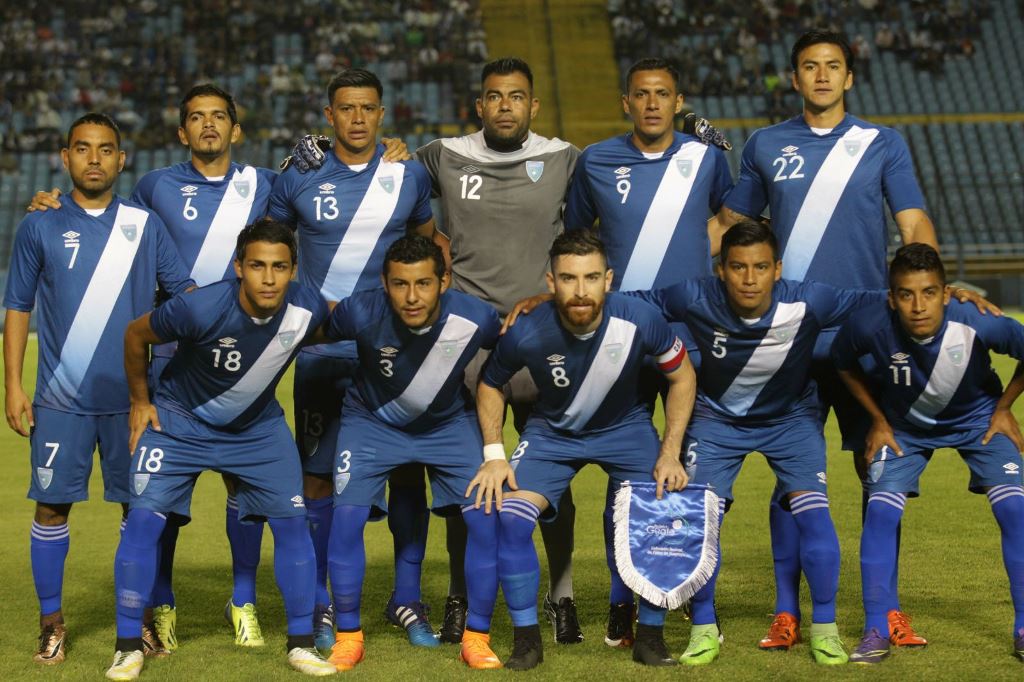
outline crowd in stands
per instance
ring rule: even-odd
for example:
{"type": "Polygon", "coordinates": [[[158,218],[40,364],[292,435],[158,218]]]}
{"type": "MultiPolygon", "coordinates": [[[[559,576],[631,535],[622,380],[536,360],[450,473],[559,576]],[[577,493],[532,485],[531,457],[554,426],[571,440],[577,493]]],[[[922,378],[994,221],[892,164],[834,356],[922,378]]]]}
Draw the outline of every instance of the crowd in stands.
{"type": "Polygon", "coordinates": [[[990,15],[990,0],[757,0],[746,3],[727,0],[609,0],[608,4],[617,58],[622,66],[648,55],[673,55],[681,70],[681,89],[687,96],[714,96],[744,94],[765,95],[768,112],[784,105],[781,99],[788,94],[790,64],[763,60],[764,48],[780,44],[788,60],[789,45],[784,36],[821,26],[842,32],[847,22],[870,22],[876,34],[859,34],[848,36],[856,57],[858,78],[870,78],[870,62],[876,52],[892,50],[899,58],[911,60],[916,67],[939,73],[946,57],[972,55],[982,19],[990,15]],[[738,67],[729,68],[728,56],[738,56],[738,67]]]}
{"type": "Polygon", "coordinates": [[[417,121],[417,103],[402,100],[401,84],[414,81],[446,82],[453,100],[443,108],[467,119],[480,64],[486,61],[487,53],[478,0],[305,0],[299,3],[276,0],[183,0],[175,3],[152,0],[113,0],[104,4],[79,0],[20,0],[0,5],[0,147],[7,152],[57,149],[65,125],[78,113],[93,109],[113,114],[131,142],[140,148],[164,146],[175,137],[180,95],[196,82],[213,81],[234,91],[247,134],[290,139],[298,132],[323,123],[324,85],[333,73],[347,66],[374,66],[384,81],[398,87],[384,95],[394,109],[395,126],[417,121]]]}

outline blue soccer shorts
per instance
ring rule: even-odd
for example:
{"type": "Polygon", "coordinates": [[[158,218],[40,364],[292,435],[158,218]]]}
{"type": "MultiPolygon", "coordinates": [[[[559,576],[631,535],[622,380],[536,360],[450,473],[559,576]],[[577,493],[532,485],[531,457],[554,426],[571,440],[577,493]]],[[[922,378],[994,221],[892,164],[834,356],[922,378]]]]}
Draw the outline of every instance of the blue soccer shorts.
{"type": "Polygon", "coordinates": [[[328,477],[332,472],[335,452],[333,448],[337,441],[340,426],[342,405],[346,392],[351,386],[358,367],[358,359],[324,356],[302,351],[296,358],[293,391],[296,435],[295,440],[301,457],[303,472],[328,477]]]}
{"type": "Polygon", "coordinates": [[[867,484],[869,492],[893,492],[904,493],[911,497],[919,496],[919,479],[937,448],[955,448],[967,464],[971,473],[967,489],[975,493],[983,493],[986,488],[1002,484],[1022,485],[1022,458],[1010,439],[1001,434],[996,434],[986,446],[980,443],[987,429],[983,428],[973,430],[956,432],[942,435],[918,434],[896,431],[894,437],[904,453],[902,458],[886,446],[874,455],[872,463],[869,467],[867,484]]]}
{"type": "Polygon", "coordinates": [[[386,513],[385,484],[393,471],[411,463],[424,464],[431,486],[433,512],[442,515],[458,514],[459,506],[467,503],[465,496],[466,489],[482,463],[482,441],[477,420],[472,413],[464,413],[428,431],[409,433],[385,423],[350,400],[343,416],[336,452],[334,474],[334,505],[368,506],[373,508],[372,514],[376,519],[386,513]]]}
{"type": "Polygon", "coordinates": [[[30,499],[49,504],[66,504],[88,500],[88,483],[92,470],[94,452],[98,447],[104,487],[104,500],[126,504],[129,500],[129,430],[128,413],[105,415],[78,415],[33,404],[34,425],[30,437],[30,455],[32,474],[28,495],[30,499]]]}
{"type": "Polygon", "coordinates": [[[683,447],[684,463],[691,482],[710,485],[719,496],[727,500],[734,500],[732,488],[747,454],[758,451],[764,455],[778,480],[777,493],[782,495],[802,491],[826,493],[827,489],[825,443],[820,424],[814,416],[801,416],[775,424],[740,425],[706,418],[695,418],[689,425],[683,447]]]}
{"type": "Polygon", "coordinates": [[[131,461],[131,508],[140,508],[162,513],[172,513],[189,520],[191,499],[196,479],[204,471],[211,470],[235,476],[239,518],[247,521],[302,516],[306,514],[302,493],[302,472],[293,437],[283,416],[266,421],[239,432],[232,432],[210,426],[196,419],[157,406],[161,432],[148,427],[140,439],[131,461]]]}
{"type": "Polygon", "coordinates": [[[582,435],[574,435],[556,432],[538,419],[530,419],[510,460],[519,490],[541,494],[550,505],[541,518],[548,521],[557,515],[559,502],[574,476],[587,464],[597,464],[608,474],[616,489],[622,481],[653,481],[653,470],[660,451],[660,441],[651,421],[628,422],[610,429],[582,435]]]}

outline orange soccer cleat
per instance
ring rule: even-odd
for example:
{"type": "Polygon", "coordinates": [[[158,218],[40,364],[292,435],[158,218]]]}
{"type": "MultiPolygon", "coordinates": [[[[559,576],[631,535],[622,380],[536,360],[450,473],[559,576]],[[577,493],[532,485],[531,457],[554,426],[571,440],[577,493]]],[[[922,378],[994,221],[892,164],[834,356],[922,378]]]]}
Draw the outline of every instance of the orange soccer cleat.
{"type": "Polygon", "coordinates": [[[345,671],[353,669],[362,660],[365,652],[363,631],[359,630],[355,632],[337,632],[335,636],[336,640],[328,660],[339,671],[345,671]]]}
{"type": "Polygon", "coordinates": [[[927,645],[927,640],[916,633],[911,624],[911,619],[909,615],[899,610],[894,609],[888,612],[887,617],[890,635],[890,641],[893,646],[900,647],[923,647],[927,645]]]}
{"type": "Polygon", "coordinates": [[[800,642],[799,622],[793,614],[786,612],[780,612],[775,617],[766,636],[759,641],[758,645],[761,650],[787,651],[795,644],[800,642]]]}
{"type": "Polygon", "coordinates": [[[471,669],[498,669],[503,667],[501,662],[489,646],[489,634],[472,631],[468,629],[464,631],[461,643],[460,659],[471,669]]]}

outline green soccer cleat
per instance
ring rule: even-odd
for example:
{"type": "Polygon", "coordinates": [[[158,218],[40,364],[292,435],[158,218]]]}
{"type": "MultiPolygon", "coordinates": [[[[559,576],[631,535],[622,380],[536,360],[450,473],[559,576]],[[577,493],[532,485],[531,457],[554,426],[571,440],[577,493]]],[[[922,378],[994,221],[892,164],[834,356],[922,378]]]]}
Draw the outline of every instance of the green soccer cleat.
{"type": "Polygon", "coordinates": [[[720,654],[719,628],[716,624],[692,625],[689,643],[685,651],[680,657],[679,661],[685,665],[696,666],[707,665],[713,662],[720,654]]]}
{"type": "Polygon", "coordinates": [[[240,607],[236,606],[229,600],[225,608],[225,617],[234,628],[235,632],[235,644],[239,646],[252,647],[260,647],[265,645],[260,626],[256,614],[255,606],[249,602],[240,607]]]}
{"type": "Polygon", "coordinates": [[[112,680],[133,680],[138,678],[141,672],[144,661],[144,655],[142,650],[134,650],[132,651],[116,651],[112,665],[108,669],[105,674],[106,678],[112,680]]]}
{"type": "Polygon", "coordinates": [[[178,643],[176,637],[176,608],[169,605],[161,605],[153,608],[153,626],[160,640],[169,653],[178,649],[178,643]]]}
{"type": "Polygon", "coordinates": [[[810,646],[815,662],[821,665],[839,665],[846,664],[849,660],[849,656],[839,635],[837,626],[835,622],[827,624],[812,623],[811,629],[810,646]]]}

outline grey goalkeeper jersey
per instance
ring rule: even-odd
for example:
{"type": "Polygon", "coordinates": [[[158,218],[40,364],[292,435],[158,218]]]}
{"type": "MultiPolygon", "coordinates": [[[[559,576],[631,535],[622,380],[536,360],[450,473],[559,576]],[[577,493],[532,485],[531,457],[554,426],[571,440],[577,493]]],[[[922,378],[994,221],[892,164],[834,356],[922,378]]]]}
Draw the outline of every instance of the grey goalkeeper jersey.
{"type": "Polygon", "coordinates": [[[548,264],[548,251],[554,238],[563,228],[562,214],[568,186],[580,151],[574,146],[557,138],[549,139],[531,132],[520,151],[503,153],[488,149],[481,131],[467,136],[435,140],[417,150],[416,157],[427,168],[432,180],[434,193],[441,198],[445,220],[443,231],[451,241],[453,284],[456,289],[475,296],[495,306],[502,315],[507,314],[516,301],[546,290],[545,274],[548,264]]]}

